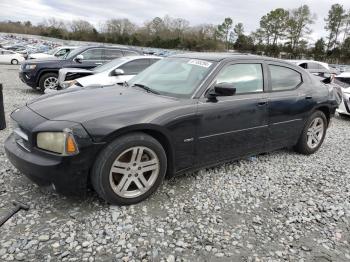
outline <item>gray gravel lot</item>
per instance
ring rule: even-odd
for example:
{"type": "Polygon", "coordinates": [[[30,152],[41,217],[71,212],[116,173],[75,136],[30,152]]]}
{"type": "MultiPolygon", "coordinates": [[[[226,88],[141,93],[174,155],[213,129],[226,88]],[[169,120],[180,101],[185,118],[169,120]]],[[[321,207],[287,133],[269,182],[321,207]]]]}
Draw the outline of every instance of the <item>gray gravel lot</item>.
{"type": "MultiPolygon", "coordinates": [[[[22,211],[0,228],[0,261],[16,260],[21,261],[290,261],[350,261],[350,119],[334,118],[322,148],[313,156],[303,156],[286,149],[235,162],[168,180],[151,198],[137,205],[125,207],[109,206],[98,198],[95,193],[89,191],[86,198],[67,198],[37,187],[17,171],[7,160],[2,146],[5,139],[11,131],[11,126],[0,133],[0,217],[10,208],[12,200],[17,199],[28,203],[31,207],[28,212],[22,211]]],[[[22,84],[18,78],[18,66],[0,65],[0,80],[4,85],[5,109],[8,118],[10,112],[30,99],[39,96],[36,92],[22,84]]]]}

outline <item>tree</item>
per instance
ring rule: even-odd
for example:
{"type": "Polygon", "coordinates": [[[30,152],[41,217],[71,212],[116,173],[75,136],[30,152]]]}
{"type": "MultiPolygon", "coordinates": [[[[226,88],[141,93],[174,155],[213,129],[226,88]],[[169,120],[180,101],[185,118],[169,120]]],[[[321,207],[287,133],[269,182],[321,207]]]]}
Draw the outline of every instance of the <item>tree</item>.
{"type": "Polygon", "coordinates": [[[328,17],[325,20],[326,24],[325,28],[329,33],[328,37],[326,38],[328,39],[327,50],[328,51],[338,45],[338,37],[344,24],[344,20],[346,17],[345,10],[342,5],[338,4],[335,4],[331,6],[331,8],[328,13],[328,17]]]}
{"type": "Polygon", "coordinates": [[[267,14],[262,17],[260,21],[260,27],[261,31],[265,37],[265,40],[267,44],[268,45],[272,44],[272,45],[276,46],[278,42],[278,40],[282,39],[285,35],[285,31],[287,27],[287,25],[289,13],[288,11],[282,8],[278,8],[278,9],[273,10],[267,14]]]}
{"type": "Polygon", "coordinates": [[[235,25],[234,30],[235,35],[238,37],[244,34],[244,28],[243,23],[239,23],[235,25]]]}
{"type": "Polygon", "coordinates": [[[219,25],[218,24],[217,30],[218,36],[223,40],[225,44],[225,47],[228,51],[229,47],[229,35],[232,28],[232,26],[233,22],[231,18],[227,17],[228,18],[225,18],[223,23],[219,25]]]}
{"type": "Polygon", "coordinates": [[[323,60],[325,55],[325,52],[326,44],[323,38],[321,38],[315,42],[315,46],[313,50],[313,55],[315,60],[323,60]]]}
{"type": "Polygon", "coordinates": [[[287,38],[289,41],[290,52],[294,55],[296,54],[296,50],[301,40],[303,40],[305,36],[310,35],[312,31],[309,26],[315,22],[316,16],[311,14],[310,10],[308,5],[302,5],[300,8],[294,9],[289,12],[289,18],[287,24],[287,38]]]}
{"type": "Polygon", "coordinates": [[[346,63],[350,63],[350,37],[349,37],[345,39],[342,45],[341,51],[342,57],[342,61],[346,63]]]}

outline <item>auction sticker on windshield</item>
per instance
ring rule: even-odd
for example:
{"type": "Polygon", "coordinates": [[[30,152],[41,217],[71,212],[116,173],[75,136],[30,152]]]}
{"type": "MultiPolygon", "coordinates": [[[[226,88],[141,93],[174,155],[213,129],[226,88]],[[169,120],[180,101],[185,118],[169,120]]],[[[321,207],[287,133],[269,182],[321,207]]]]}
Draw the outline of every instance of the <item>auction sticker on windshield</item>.
{"type": "Polygon", "coordinates": [[[211,66],[213,64],[209,62],[202,60],[192,59],[187,63],[190,64],[195,65],[207,68],[211,66]]]}

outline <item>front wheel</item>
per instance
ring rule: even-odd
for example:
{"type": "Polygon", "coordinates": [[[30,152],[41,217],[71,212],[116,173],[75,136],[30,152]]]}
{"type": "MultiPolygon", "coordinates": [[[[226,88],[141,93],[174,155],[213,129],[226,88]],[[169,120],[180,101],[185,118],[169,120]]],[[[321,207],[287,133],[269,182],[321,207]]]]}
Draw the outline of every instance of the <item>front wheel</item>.
{"type": "Polygon", "coordinates": [[[43,92],[47,89],[56,90],[57,90],[58,86],[58,74],[56,73],[47,73],[43,75],[42,75],[39,81],[39,87],[42,93],[43,92]]]}
{"type": "Polygon", "coordinates": [[[12,59],[11,62],[12,65],[18,65],[19,63],[20,62],[16,59],[12,59]]]}
{"type": "Polygon", "coordinates": [[[109,144],[98,156],[92,169],[91,176],[91,180],[94,190],[105,200],[111,204],[124,205],[135,204],[145,199],[155,192],[163,180],[167,167],[167,160],[165,152],[161,144],[155,138],[143,133],[132,133],[118,138],[109,144]]]}
{"type": "Polygon", "coordinates": [[[324,113],[320,111],[316,111],[310,116],[305,125],[301,135],[295,147],[295,150],[300,153],[308,155],[315,153],[319,149],[323,142],[325,137],[328,124],[327,119],[324,113]]]}

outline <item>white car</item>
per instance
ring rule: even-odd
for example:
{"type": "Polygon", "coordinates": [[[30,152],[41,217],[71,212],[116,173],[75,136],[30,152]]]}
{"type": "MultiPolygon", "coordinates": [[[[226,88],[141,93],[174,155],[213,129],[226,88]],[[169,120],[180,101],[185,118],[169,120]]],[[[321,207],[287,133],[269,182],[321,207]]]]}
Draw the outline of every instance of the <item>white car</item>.
{"type": "Polygon", "coordinates": [[[58,78],[59,86],[63,89],[70,87],[74,85],[84,87],[94,85],[113,85],[118,83],[122,83],[129,80],[136,75],[154,63],[163,58],[155,56],[130,56],[128,57],[121,57],[113,60],[107,63],[90,70],[83,69],[79,68],[64,68],[59,70],[59,76],[58,78]]]}
{"type": "Polygon", "coordinates": [[[337,110],[338,114],[342,116],[346,115],[350,116],[350,72],[344,72],[334,77],[333,85],[334,84],[335,84],[341,87],[343,97],[342,102],[337,110]]]}
{"type": "Polygon", "coordinates": [[[313,60],[285,60],[287,61],[294,64],[299,66],[305,69],[311,73],[328,73],[335,74],[339,73],[336,69],[332,68],[326,63],[313,60]]]}
{"type": "Polygon", "coordinates": [[[28,58],[29,59],[40,59],[55,58],[59,58],[63,57],[67,55],[74,49],[78,48],[78,46],[61,46],[50,50],[44,53],[34,53],[29,55],[28,58]]]}
{"type": "Polygon", "coordinates": [[[24,61],[25,59],[22,54],[17,53],[13,51],[2,49],[0,49],[0,63],[13,64],[18,64],[24,61]]]}

